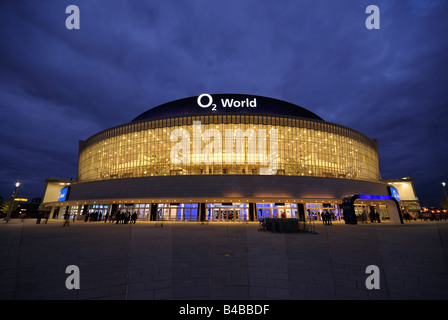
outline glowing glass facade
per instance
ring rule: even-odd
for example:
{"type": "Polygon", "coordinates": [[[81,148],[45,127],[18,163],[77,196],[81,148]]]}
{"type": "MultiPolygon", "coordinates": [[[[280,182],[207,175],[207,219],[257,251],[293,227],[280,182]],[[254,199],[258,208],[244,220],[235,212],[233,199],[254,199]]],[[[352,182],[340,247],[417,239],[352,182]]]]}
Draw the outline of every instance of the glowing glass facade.
{"type": "Polygon", "coordinates": [[[133,122],[103,131],[80,143],[78,182],[137,177],[177,175],[243,175],[260,174],[267,164],[262,162],[257,154],[252,154],[253,150],[266,147],[266,156],[274,143],[277,151],[277,165],[275,174],[283,175],[325,177],[375,181],[380,180],[377,146],[375,141],[356,131],[342,126],[326,122],[293,117],[254,115],[221,115],[184,116],[133,122]],[[173,161],[172,150],[179,146],[179,139],[173,139],[173,132],[182,133],[189,139],[188,149],[176,151],[177,156],[184,157],[184,161],[173,161]],[[214,155],[219,157],[220,161],[209,162],[205,161],[204,152],[217,137],[221,139],[221,149],[214,149],[214,155]],[[218,134],[211,138],[203,136],[206,131],[218,134]],[[271,129],[276,129],[276,140],[272,139],[271,129]],[[194,134],[200,121],[200,136],[194,134]]]}

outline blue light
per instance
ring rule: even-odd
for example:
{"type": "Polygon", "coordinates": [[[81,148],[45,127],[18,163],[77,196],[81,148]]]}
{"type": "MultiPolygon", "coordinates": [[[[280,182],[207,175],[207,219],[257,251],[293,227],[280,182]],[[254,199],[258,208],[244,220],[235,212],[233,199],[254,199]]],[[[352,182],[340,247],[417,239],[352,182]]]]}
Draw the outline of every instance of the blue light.
{"type": "Polygon", "coordinates": [[[361,199],[378,200],[392,200],[392,198],[391,196],[383,195],[358,195],[358,198],[361,199]]]}
{"type": "Polygon", "coordinates": [[[395,187],[389,186],[389,189],[392,197],[396,199],[398,201],[400,201],[400,198],[398,190],[395,187]]]}
{"type": "Polygon", "coordinates": [[[59,194],[58,201],[65,201],[67,197],[69,187],[65,187],[62,189],[61,190],[59,194]]]}

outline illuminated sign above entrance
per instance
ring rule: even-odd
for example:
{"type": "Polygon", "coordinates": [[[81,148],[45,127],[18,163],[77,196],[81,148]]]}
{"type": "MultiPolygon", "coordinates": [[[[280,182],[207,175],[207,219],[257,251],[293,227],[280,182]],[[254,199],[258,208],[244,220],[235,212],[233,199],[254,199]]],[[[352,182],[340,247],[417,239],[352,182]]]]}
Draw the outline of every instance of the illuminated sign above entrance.
{"type": "MultiPolygon", "coordinates": [[[[250,99],[248,98],[242,100],[233,98],[222,98],[219,100],[220,104],[219,107],[224,108],[246,108],[244,107],[257,108],[257,98],[254,97],[250,99]]],[[[198,96],[197,101],[198,106],[202,108],[207,108],[211,107],[213,111],[217,111],[218,105],[214,102],[213,97],[209,94],[204,93],[198,96]]]]}
{"type": "Polygon", "coordinates": [[[398,201],[400,201],[400,198],[398,190],[394,187],[389,186],[388,188],[389,190],[390,195],[398,201]]]}
{"type": "Polygon", "coordinates": [[[68,198],[69,188],[71,187],[65,187],[63,188],[62,188],[60,192],[58,197],[58,201],[66,201],[68,198]]]}

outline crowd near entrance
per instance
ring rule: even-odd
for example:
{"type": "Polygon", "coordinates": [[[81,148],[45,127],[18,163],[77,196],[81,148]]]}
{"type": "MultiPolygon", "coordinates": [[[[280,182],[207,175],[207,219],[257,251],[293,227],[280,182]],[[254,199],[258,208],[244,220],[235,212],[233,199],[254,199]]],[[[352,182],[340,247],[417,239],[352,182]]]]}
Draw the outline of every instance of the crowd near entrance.
{"type": "MultiPolygon", "coordinates": [[[[198,221],[198,204],[196,203],[193,204],[189,203],[172,203],[168,204],[158,204],[157,209],[157,221],[198,221]]],[[[145,220],[148,220],[148,217],[145,217],[145,220]]]]}
{"type": "Polygon", "coordinates": [[[384,220],[388,220],[390,219],[388,211],[386,205],[377,205],[359,204],[355,204],[354,207],[357,220],[362,223],[370,222],[374,223],[376,222],[380,222],[384,220]]]}
{"type": "Polygon", "coordinates": [[[256,205],[257,211],[257,216],[258,220],[270,218],[299,218],[298,209],[298,204],[282,203],[265,203],[256,205]]]}
{"type": "Polygon", "coordinates": [[[207,203],[206,206],[207,213],[206,218],[207,216],[207,221],[249,221],[248,210],[248,204],[244,203],[207,203]]]}
{"type": "MultiPolygon", "coordinates": [[[[68,207],[70,219],[74,221],[81,220],[88,222],[103,221],[119,219],[126,222],[127,218],[119,218],[130,216],[129,220],[138,221],[181,221],[190,222],[198,221],[221,222],[236,221],[234,222],[255,221],[271,218],[291,218],[312,221],[344,221],[343,212],[340,205],[332,203],[249,203],[238,202],[226,203],[214,203],[130,203],[106,205],[80,205],[68,207]]],[[[386,205],[355,204],[355,214],[358,222],[373,222],[390,219],[386,205]]],[[[53,218],[64,218],[58,212],[65,212],[67,207],[52,207],[53,218]]]]}
{"type": "Polygon", "coordinates": [[[329,203],[314,203],[308,204],[307,202],[306,207],[307,219],[312,220],[323,220],[323,217],[328,216],[331,221],[339,221],[343,219],[342,211],[338,205],[329,203]]]}

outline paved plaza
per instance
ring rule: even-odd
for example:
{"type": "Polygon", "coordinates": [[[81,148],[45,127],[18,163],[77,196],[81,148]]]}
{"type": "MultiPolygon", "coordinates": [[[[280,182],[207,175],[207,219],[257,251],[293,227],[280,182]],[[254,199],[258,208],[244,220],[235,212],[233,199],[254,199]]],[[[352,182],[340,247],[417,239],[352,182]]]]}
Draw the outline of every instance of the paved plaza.
{"type": "Polygon", "coordinates": [[[46,224],[36,224],[35,220],[12,220],[8,224],[0,222],[0,300],[85,300],[89,299],[140,300],[274,300],[319,299],[406,300],[410,299],[439,300],[448,298],[448,222],[420,221],[397,225],[391,223],[347,225],[340,222],[326,227],[319,222],[315,224],[315,233],[273,233],[259,230],[258,223],[170,223],[138,222],[134,224],[123,224],[77,221],[64,228],[62,220],[51,220],[46,224]],[[368,265],[379,266],[379,289],[366,289],[366,280],[369,275],[366,271],[368,265]],[[66,281],[70,274],[65,271],[70,264],[79,267],[79,289],[67,290],[66,281]]]}

